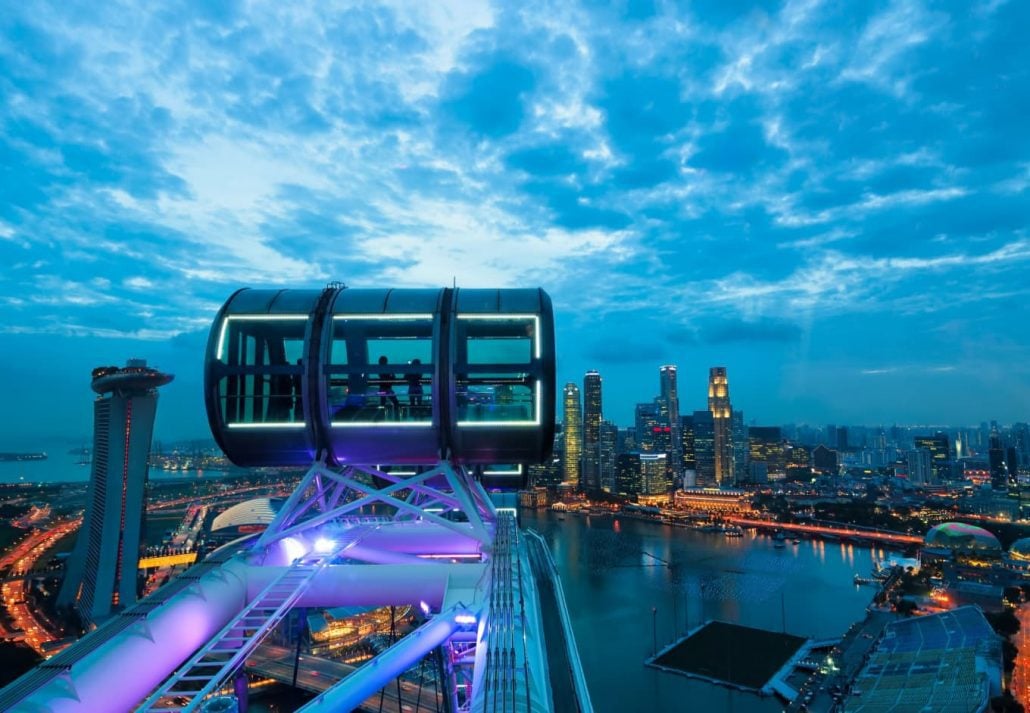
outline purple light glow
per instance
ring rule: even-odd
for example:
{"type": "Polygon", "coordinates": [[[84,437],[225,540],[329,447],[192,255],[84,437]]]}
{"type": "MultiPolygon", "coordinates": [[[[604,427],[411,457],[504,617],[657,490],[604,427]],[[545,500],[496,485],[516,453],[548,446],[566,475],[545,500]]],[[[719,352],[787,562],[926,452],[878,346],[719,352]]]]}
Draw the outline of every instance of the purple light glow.
{"type": "Polygon", "coordinates": [[[430,608],[428,604],[422,599],[419,604],[422,611],[425,616],[429,616],[430,612],[430,608]]]}
{"type": "Polygon", "coordinates": [[[475,616],[471,614],[459,614],[454,617],[455,623],[462,625],[471,625],[475,624],[477,620],[475,616]]]}

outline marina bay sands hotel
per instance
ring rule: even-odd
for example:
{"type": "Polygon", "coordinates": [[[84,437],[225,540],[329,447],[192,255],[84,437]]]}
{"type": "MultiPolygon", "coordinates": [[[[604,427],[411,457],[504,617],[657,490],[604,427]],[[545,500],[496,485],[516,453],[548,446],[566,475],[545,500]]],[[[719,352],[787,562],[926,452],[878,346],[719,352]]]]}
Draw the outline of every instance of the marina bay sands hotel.
{"type": "Polygon", "coordinates": [[[549,457],[554,437],[555,361],[553,314],[550,297],[540,289],[374,290],[332,285],[323,290],[238,290],[215,316],[205,356],[205,402],[213,436],[228,458],[239,466],[304,467],[306,473],[267,529],[226,544],[152,594],[135,602],[135,561],[156,389],[172,378],[138,363],[94,374],[93,388],[102,396],[95,407],[97,457],[84,524],[59,599],[94,630],[0,691],[0,710],[96,713],[100,711],[246,711],[247,668],[256,650],[295,608],[406,606],[417,612],[417,627],[299,709],[305,711],[353,711],[429,656],[437,661],[443,711],[592,711],[560,580],[542,537],[518,527],[514,512],[496,505],[491,492],[520,485],[518,470],[499,466],[540,462],[549,457]]]}

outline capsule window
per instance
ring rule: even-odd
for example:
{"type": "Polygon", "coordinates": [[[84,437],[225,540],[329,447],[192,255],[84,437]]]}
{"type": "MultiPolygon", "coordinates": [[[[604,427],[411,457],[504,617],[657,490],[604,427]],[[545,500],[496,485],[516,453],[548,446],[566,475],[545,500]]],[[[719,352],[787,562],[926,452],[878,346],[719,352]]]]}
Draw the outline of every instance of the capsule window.
{"type": "Polygon", "coordinates": [[[539,357],[539,319],[533,315],[465,315],[457,319],[457,352],[455,366],[455,391],[458,426],[470,426],[498,424],[539,424],[539,382],[536,361],[539,357]]]}
{"type": "Polygon", "coordinates": [[[334,317],[330,362],[326,370],[328,379],[330,419],[334,426],[399,425],[432,425],[435,393],[433,351],[433,315],[338,315],[334,317]]]}
{"type": "Polygon", "coordinates": [[[302,357],[307,315],[232,315],[224,319],[219,339],[217,358],[224,366],[225,375],[218,382],[219,397],[224,420],[229,427],[264,426],[303,426],[304,422],[301,384],[303,369],[302,357]]]}

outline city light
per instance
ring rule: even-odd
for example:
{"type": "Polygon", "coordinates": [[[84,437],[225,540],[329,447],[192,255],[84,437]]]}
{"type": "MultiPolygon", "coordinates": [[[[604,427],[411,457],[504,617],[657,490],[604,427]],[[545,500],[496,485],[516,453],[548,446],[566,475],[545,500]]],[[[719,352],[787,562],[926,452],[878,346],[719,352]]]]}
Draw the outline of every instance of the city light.
{"type": "Polygon", "coordinates": [[[337,545],[336,541],[326,537],[318,537],[314,544],[314,550],[319,553],[325,554],[331,552],[337,545]]]}

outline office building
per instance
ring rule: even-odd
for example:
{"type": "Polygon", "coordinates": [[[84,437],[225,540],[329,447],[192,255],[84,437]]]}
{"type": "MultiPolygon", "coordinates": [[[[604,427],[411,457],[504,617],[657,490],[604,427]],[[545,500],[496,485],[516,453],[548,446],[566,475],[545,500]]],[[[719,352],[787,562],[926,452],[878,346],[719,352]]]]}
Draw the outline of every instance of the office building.
{"type": "Polygon", "coordinates": [[[138,561],[143,544],[144,506],[149,458],[159,387],[170,382],[174,377],[147,366],[145,360],[128,360],[126,367],[100,367],[93,370],[91,387],[97,395],[94,403],[93,459],[83,524],[68,563],[66,574],[58,598],[58,607],[74,608],[85,628],[93,628],[113,613],[135,604],[138,591],[138,561]]]}
{"type": "Polygon", "coordinates": [[[682,439],[680,431],[680,417],[677,378],[677,367],[673,365],[660,366],[660,385],[659,400],[662,425],[669,427],[668,460],[670,474],[673,480],[678,480],[682,472],[682,439]]]}
{"type": "Polygon", "coordinates": [[[563,482],[578,487],[583,487],[582,478],[582,459],[583,441],[582,414],[579,388],[573,383],[567,383],[564,388],[563,395],[563,434],[564,438],[563,457],[563,482]]]}
{"type": "Polygon", "coordinates": [[[599,427],[599,469],[600,487],[602,491],[610,493],[615,492],[616,469],[617,465],[616,460],[618,449],[618,438],[619,430],[613,422],[602,421],[599,427]]]}
{"type": "MultiPolygon", "coordinates": [[[[760,474],[759,477],[767,478],[771,475],[774,480],[785,477],[787,464],[785,448],[780,427],[769,427],[753,426],[748,428],[748,436],[749,460],[751,464],[763,464],[763,469],[753,469],[749,472],[760,474]]],[[[762,482],[764,481],[752,478],[752,482],[762,482]]]]}
{"type": "Polygon", "coordinates": [[[933,477],[931,452],[926,448],[920,447],[906,452],[905,456],[908,478],[911,483],[919,485],[924,485],[932,482],[933,477]]]}
{"type": "Polygon", "coordinates": [[[616,479],[616,491],[620,496],[631,497],[639,495],[641,491],[641,454],[637,452],[623,453],[617,456],[616,479]]]}
{"type": "Polygon", "coordinates": [[[710,371],[708,393],[708,406],[713,420],[715,481],[719,486],[735,483],[732,428],[732,415],[726,367],[712,367],[710,371]]]}
{"type": "Polygon", "coordinates": [[[600,427],[602,419],[602,380],[599,372],[591,370],[584,375],[583,398],[583,431],[582,486],[584,490],[593,492],[601,489],[600,470],[600,453],[599,449],[600,427]]]}
{"type": "Polygon", "coordinates": [[[695,484],[700,487],[709,487],[717,485],[715,459],[715,441],[714,420],[711,411],[695,411],[692,418],[694,449],[696,469],[696,479],[695,484]]]}
{"type": "Polygon", "coordinates": [[[924,449],[929,452],[931,461],[932,480],[933,484],[941,484],[949,479],[951,471],[950,439],[947,434],[939,432],[932,436],[915,436],[913,446],[917,449],[924,449]]]}
{"type": "Polygon", "coordinates": [[[645,453],[640,455],[640,494],[647,496],[666,496],[672,487],[672,480],[669,474],[670,470],[667,461],[669,456],[665,453],[645,453]]]}

